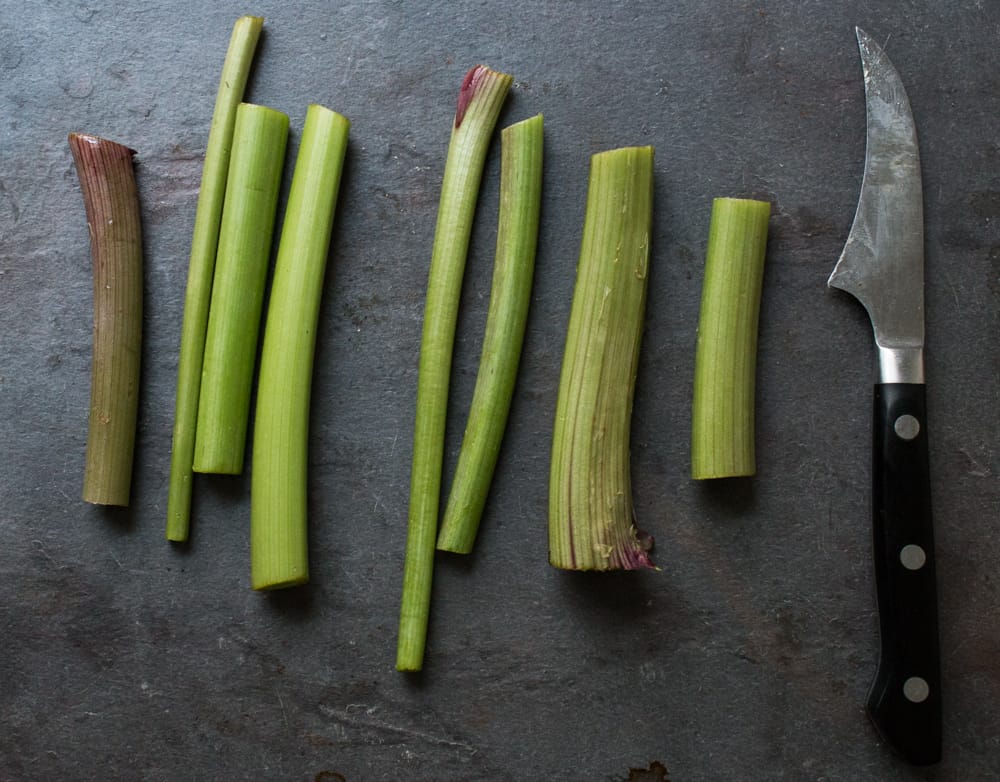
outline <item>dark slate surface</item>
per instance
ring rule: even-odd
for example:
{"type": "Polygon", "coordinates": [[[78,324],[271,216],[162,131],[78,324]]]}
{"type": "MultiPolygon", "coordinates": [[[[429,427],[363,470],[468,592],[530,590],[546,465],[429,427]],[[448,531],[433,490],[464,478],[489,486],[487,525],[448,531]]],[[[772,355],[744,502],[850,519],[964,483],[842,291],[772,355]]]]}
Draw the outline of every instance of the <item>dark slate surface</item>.
{"type": "MultiPolygon", "coordinates": [[[[255,780],[659,780],[823,780],[973,780],[1000,776],[1000,604],[998,510],[1000,236],[998,8],[992,1],[920,2],[437,3],[256,4],[22,3],[0,2],[0,507],[0,779],[255,780]],[[247,10],[268,18],[248,98],[291,114],[294,152],[307,102],[322,102],[352,118],[353,127],[318,336],[309,476],[313,581],[305,588],[263,596],[248,589],[249,476],[198,480],[191,545],[170,547],[163,536],[176,363],[190,233],[216,83],[232,22],[247,10]],[[448,130],[461,77],[477,61],[508,70],[518,79],[502,121],[544,112],[547,124],[544,215],[532,309],[512,420],[475,556],[438,559],[426,671],[415,678],[393,671],[423,293],[448,130]],[[855,23],[883,42],[906,82],[921,138],[925,181],[929,392],[945,685],[945,760],[936,771],[908,770],[879,742],[862,709],[877,650],[868,521],[871,335],[862,309],[824,285],[849,229],[863,171],[864,107],[855,23]],[[656,537],[659,572],[591,577],[557,572],[547,566],[545,532],[549,438],[581,225],[589,154],[639,142],[656,145],[656,214],[646,335],[634,407],[633,486],[641,524],[656,537]],[[66,138],[71,129],[106,135],[136,148],[146,242],[144,359],[133,504],[126,512],[89,508],[80,499],[89,382],[91,279],[86,222],[66,138]],[[705,486],[687,479],[693,350],[710,201],[718,195],[758,196],[773,202],[759,345],[758,476],[751,481],[705,486]]],[[[455,361],[447,469],[454,463],[476,369],[492,264],[498,156],[493,150],[467,273],[455,361]]]]}

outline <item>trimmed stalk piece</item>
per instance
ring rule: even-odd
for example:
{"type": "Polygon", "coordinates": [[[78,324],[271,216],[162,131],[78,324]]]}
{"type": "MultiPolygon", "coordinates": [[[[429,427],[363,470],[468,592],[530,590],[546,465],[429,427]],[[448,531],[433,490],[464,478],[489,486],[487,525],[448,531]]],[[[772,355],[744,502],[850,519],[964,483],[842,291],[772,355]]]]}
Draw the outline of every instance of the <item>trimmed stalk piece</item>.
{"type": "Polygon", "coordinates": [[[71,133],[69,143],[82,189],[90,235],[93,270],[94,322],[89,423],[82,499],[93,504],[128,506],[132,473],[140,368],[143,284],[140,212],[132,159],[135,151],[118,143],[90,135],[71,133]]]}
{"type": "Polygon", "coordinates": [[[316,332],[328,251],[350,124],[346,118],[315,103],[308,107],[285,213],[268,308],[259,378],[253,446],[251,494],[251,573],[253,589],[262,590],[293,586],[308,582],[307,487],[309,406],[316,332]]]}
{"type": "Polygon", "coordinates": [[[612,150],[592,156],[582,242],[564,355],[554,428],[550,488],[549,531],[550,562],[555,567],[573,570],[633,569],[652,566],[647,553],[652,541],[634,527],[629,458],[630,421],[645,307],[652,212],[653,148],[648,146],[612,150]]]}
{"type": "Polygon", "coordinates": [[[419,363],[408,525],[397,654],[397,670],[413,672],[422,668],[428,620],[440,498],[448,390],[456,320],[470,234],[486,153],[503,103],[513,78],[480,65],[470,69],[461,86],[445,166],[430,267],[419,363]]]}
{"type": "Polygon", "coordinates": [[[243,103],[238,107],[215,270],[203,364],[193,469],[197,472],[240,474],[243,464],[252,384],[263,298],[289,125],[288,116],[270,108],[243,103]]]}
{"type": "Polygon", "coordinates": [[[210,299],[229,161],[237,108],[241,101],[263,22],[261,17],[243,16],[235,23],[222,71],[207,145],[193,233],[180,346],[167,511],[166,538],[172,541],[186,541],[189,535],[193,464],[202,368],[210,299]]]}
{"type": "Polygon", "coordinates": [[[530,302],[541,200],[543,140],[543,117],[539,115],[505,128],[501,133],[502,157],[497,245],[491,295],[478,374],[463,441],[437,544],[438,549],[461,553],[471,552],[488,494],[507,421],[516,378],[530,302]]]}
{"type": "Polygon", "coordinates": [[[753,475],[755,471],[754,422],[755,374],[759,311],[770,207],[770,203],[744,199],[720,198],[714,200],[708,241],[698,334],[692,414],[692,478],[705,479],[753,475]]]}

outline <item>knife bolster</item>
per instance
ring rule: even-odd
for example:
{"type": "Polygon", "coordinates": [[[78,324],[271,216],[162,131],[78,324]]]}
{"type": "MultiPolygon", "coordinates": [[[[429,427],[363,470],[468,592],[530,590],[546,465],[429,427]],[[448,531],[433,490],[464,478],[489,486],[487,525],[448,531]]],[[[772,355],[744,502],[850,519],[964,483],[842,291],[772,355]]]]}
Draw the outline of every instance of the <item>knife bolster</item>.
{"type": "Polygon", "coordinates": [[[877,344],[878,352],[877,377],[876,382],[884,384],[893,383],[925,384],[924,371],[923,351],[922,347],[887,347],[877,344]]]}

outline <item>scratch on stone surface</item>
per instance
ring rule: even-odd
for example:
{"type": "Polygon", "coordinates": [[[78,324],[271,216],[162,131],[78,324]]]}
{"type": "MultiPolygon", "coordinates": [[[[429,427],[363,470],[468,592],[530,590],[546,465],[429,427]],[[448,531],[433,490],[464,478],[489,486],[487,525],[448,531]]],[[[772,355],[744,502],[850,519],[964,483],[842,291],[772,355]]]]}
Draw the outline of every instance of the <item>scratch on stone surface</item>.
{"type": "Polygon", "coordinates": [[[346,726],[385,732],[436,745],[459,749],[472,754],[478,752],[476,748],[466,743],[447,737],[381,721],[372,717],[375,711],[375,707],[365,708],[363,704],[350,704],[346,709],[342,710],[323,705],[319,706],[320,713],[346,726]],[[361,717],[352,711],[360,711],[359,707],[363,708],[364,713],[361,717]]]}
{"type": "Polygon", "coordinates": [[[990,468],[982,463],[977,459],[965,448],[960,448],[959,451],[969,462],[968,474],[974,477],[988,477],[991,473],[990,468]]]}

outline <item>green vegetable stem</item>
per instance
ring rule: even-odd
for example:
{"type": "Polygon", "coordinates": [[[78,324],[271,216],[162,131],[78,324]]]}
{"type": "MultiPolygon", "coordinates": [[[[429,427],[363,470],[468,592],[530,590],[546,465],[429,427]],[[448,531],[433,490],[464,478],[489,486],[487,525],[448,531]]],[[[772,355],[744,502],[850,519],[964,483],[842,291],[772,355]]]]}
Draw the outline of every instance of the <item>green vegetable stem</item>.
{"type": "Polygon", "coordinates": [[[497,246],[489,308],[478,375],[458,461],[437,543],[439,549],[468,554],[472,549],[491,483],[511,404],[529,308],[539,221],[542,182],[543,118],[538,115],[503,129],[501,136],[501,175],[497,246]]]}
{"type": "Polygon", "coordinates": [[[407,542],[406,547],[396,669],[413,672],[422,668],[428,622],[441,487],[446,412],[455,327],[469,239],[485,157],[503,103],[513,78],[480,65],[470,69],[461,86],[445,166],[429,274],[419,363],[407,542]]]}
{"type": "Polygon", "coordinates": [[[255,358],[273,229],[283,167],[289,123],[286,114],[261,106],[242,104],[238,108],[216,260],[204,354],[193,468],[196,472],[236,474],[242,472],[255,358]]]}
{"type": "Polygon", "coordinates": [[[693,479],[704,479],[753,475],[756,469],[754,439],[755,375],[759,311],[770,206],[767,202],[719,197],[713,204],[706,260],[698,333],[692,415],[691,469],[693,479]]]}
{"type": "Polygon", "coordinates": [[[283,223],[268,308],[260,368],[254,433],[251,490],[251,577],[253,589],[272,589],[304,583],[308,580],[307,489],[309,406],[317,322],[334,215],[351,122],[344,117],[315,103],[308,107],[283,223]]]}
{"type": "Polygon", "coordinates": [[[207,145],[193,233],[180,346],[167,511],[166,538],[172,541],[186,541],[189,536],[193,464],[202,368],[212,284],[229,161],[237,108],[242,98],[256,46],[263,24],[262,17],[243,16],[235,23],[222,71],[207,145]]]}
{"type": "Polygon", "coordinates": [[[634,525],[629,456],[630,421],[645,307],[652,212],[653,148],[648,146],[615,149],[592,156],[582,241],[561,375],[553,437],[549,510],[549,553],[552,566],[574,570],[632,569],[649,566],[649,537],[639,535],[634,525]]]}

